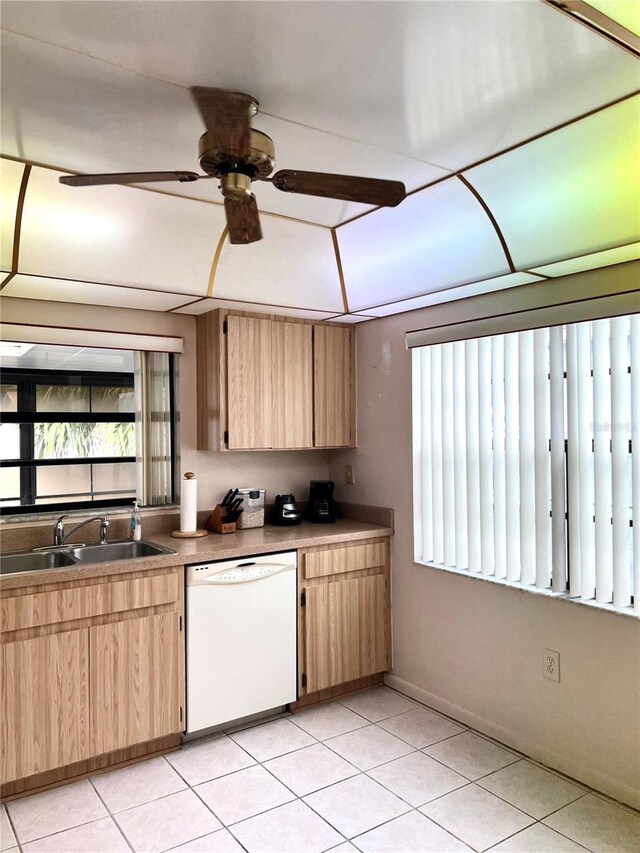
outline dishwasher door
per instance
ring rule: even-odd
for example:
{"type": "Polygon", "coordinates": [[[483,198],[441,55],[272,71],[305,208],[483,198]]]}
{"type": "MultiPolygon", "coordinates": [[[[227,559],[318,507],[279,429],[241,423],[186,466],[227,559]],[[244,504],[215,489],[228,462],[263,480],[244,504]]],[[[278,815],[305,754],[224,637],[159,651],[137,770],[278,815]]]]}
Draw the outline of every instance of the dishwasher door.
{"type": "Polygon", "coordinates": [[[296,551],[237,560],[187,566],[186,572],[187,711],[185,732],[192,733],[294,702],[297,697],[297,610],[296,551]]]}

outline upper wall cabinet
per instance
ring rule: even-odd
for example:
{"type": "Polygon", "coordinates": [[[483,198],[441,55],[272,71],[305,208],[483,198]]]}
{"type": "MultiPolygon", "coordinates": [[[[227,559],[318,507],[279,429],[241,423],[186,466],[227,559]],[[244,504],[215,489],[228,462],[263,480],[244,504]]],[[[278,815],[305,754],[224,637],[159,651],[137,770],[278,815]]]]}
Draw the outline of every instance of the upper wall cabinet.
{"type": "Polygon", "coordinates": [[[353,413],[355,394],[353,364],[353,327],[314,326],[314,349],[313,382],[315,425],[315,436],[314,445],[318,447],[352,446],[353,430],[353,413]]]}
{"type": "Polygon", "coordinates": [[[354,328],[335,324],[320,324],[278,317],[217,310],[199,316],[197,320],[198,416],[198,450],[292,449],[351,446],[355,445],[354,328]]]}
{"type": "Polygon", "coordinates": [[[480,193],[499,222],[517,269],[529,269],[552,262],[589,254],[638,240],[640,233],[640,207],[638,193],[640,182],[640,96],[636,96],[529,143],[465,173],[470,182],[480,193]]]}

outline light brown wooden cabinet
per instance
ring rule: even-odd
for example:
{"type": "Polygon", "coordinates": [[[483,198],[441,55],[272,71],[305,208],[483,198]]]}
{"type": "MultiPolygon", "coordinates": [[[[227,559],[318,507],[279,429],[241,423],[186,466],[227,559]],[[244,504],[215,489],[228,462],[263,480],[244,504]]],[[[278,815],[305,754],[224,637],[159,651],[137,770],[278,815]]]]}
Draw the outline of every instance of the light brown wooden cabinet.
{"type": "Polygon", "coordinates": [[[175,611],[96,626],[89,629],[91,706],[90,725],[92,754],[98,755],[139,743],[156,739],[180,730],[179,640],[179,614],[175,611]]]}
{"type": "Polygon", "coordinates": [[[81,760],[89,756],[89,710],[88,629],[84,628],[40,637],[16,640],[1,644],[1,662],[0,746],[2,781],[18,779],[81,760]]]}
{"type": "Polygon", "coordinates": [[[0,601],[0,737],[2,796],[6,796],[92,771],[166,746],[168,738],[177,742],[183,726],[184,688],[183,569],[179,567],[7,590],[0,601]]]}
{"type": "Polygon", "coordinates": [[[355,446],[354,327],[335,324],[314,324],[309,321],[228,311],[220,309],[197,317],[198,419],[198,450],[294,449],[355,446]]]}
{"type": "Polygon", "coordinates": [[[325,447],[354,446],[353,435],[353,413],[355,402],[354,376],[352,365],[353,355],[353,328],[341,326],[315,325],[314,330],[314,377],[315,447],[325,447]]]}
{"type": "Polygon", "coordinates": [[[391,667],[390,637],[389,546],[388,537],[359,543],[332,545],[299,551],[299,671],[300,675],[299,694],[303,697],[383,672],[391,667]]]}

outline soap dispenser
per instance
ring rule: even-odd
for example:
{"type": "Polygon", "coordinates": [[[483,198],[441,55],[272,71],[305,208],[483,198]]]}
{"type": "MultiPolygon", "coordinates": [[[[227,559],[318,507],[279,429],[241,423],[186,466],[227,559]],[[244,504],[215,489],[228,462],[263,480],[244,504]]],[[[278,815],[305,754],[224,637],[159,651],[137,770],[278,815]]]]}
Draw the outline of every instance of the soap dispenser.
{"type": "Polygon", "coordinates": [[[130,521],[130,539],[134,541],[140,541],[142,536],[141,529],[141,514],[137,499],[136,498],[132,509],[130,521]]]}

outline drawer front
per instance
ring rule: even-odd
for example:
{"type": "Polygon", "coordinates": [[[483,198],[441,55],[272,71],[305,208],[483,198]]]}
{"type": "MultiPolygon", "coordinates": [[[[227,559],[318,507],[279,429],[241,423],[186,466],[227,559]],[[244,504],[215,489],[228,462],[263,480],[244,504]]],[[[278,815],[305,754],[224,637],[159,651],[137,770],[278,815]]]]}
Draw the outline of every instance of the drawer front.
{"type": "Polygon", "coordinates": [[[375,542],[305,553],[304,557],[304,576],[307,580],[323,576],[343,573],[384,566],[386,562],[386,545],[382,542],[375,542]]]}
{"type": "Polygon", "coordinates": [[[1,631],[5,632],[70,621],[171,603],[179,599],[179,575],[177,571],[168,574],[119,581],[5,598],[0,603],[1,631]]]}

